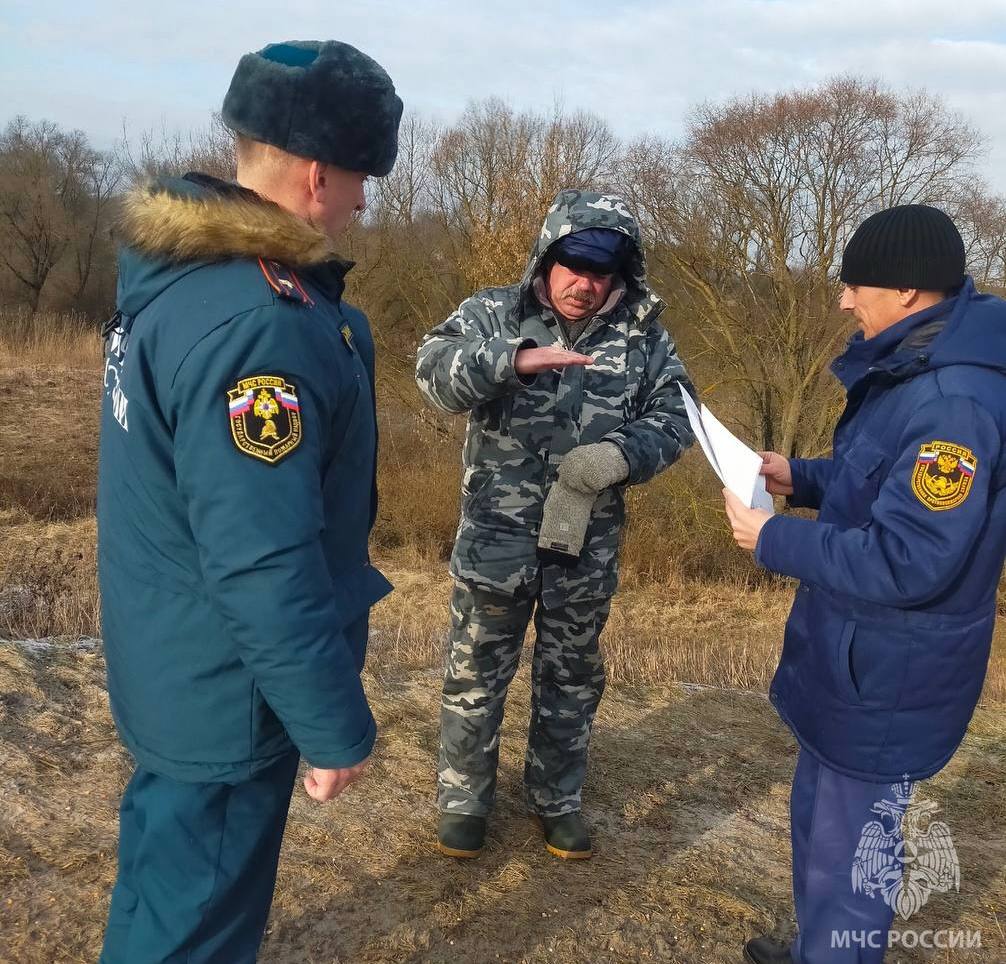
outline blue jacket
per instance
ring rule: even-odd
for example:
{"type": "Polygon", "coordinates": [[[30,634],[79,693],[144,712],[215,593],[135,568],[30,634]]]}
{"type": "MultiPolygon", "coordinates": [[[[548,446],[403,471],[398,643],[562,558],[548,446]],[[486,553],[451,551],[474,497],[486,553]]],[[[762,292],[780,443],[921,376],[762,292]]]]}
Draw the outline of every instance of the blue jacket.
{"type": "Polygon", "coordinates": [[[144,768],[178,779],[204,781],[246,779],[295,747],[316,767],[353,765],[369,755],[376,728],[361,683],[369,609],[391,586],[369,563],[367,542],[376,507],[374,476],[376,451],[372,339],[364,316],[340,301],[345,268],[322,233],[251,192],[200,176],[156,184],[126,200],[116,322],[108,327],[98,491],[99,566],[104,638],[112,712],[125,744],[144,768]]]}
{"type": "Polygon", "coordinates": [[[771,689],[771,699],[804,748],[828,766],[855,778],[878,781],[928,777],[943,767],[961,742],[981,692],[991,647],[997,590],[1006,548],[1006,301],[976,292],[970,277],[956,297],[917,313],[868,341],[858,333],[832,368],[847,389],[847,405],[835,431],[832,459],[791,460],[794,484],[793,505],[820,509],[817,521],[778,515],[763,526],[755,559],[766,568],[801,580],[786,628],[783,652],[771,689]]]}

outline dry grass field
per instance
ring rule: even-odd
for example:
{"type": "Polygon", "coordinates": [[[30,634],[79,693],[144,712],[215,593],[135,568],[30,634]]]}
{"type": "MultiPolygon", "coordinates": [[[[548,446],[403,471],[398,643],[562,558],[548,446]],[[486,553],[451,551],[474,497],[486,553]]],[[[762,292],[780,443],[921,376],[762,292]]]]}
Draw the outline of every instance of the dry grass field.
{"type": "MultiPolygon", "coordinates": [[[[696,459],[633,496],[637,519],[628,535],[623,583],[604,639],[611,682],[596,727],[586,805],[599,848],[595,860],[570,866],[547,855],[519,800],[521,760],[528,709],[526,670],[514,685],[504,733],[499,805],[484,858],[459,865],[434,853],[433,767],[437,740],[437,699],[449,587],[443,557],[456,520],[457,427],[420,418],[406,406],[382,414],[382,514],[375,536],[375,555],[398,589],[376,609],[366,680],[382,734],[370,777],[333,804],[319,806],[296,794],[263,962],[396,961],[735,961],[744,938],[759,932],[792,933],[786,807],[795,747],[764,698],[789,602],[789,587],[755,576],[714,527],[710,478],[696,459]]],[[[93,499],[101,361],[94,339],[40,330],[35,340],[0,338],[0,923],[0,962],[94,961],[114,870],[115,810],[130,767],[109,719],[100,643],[94,568],[93,499]]],[[[898,952],[888,961],[1006,961],[1006,722],[1006,649],[999,638],[984,701],[961,752],[923,792],[941,804],[962,860],[961,891],[932,899],[910,926],[982,930],[984,949],[969,953],[898,952]]]]}
{"type": "MultiPolygon", "coordinates": [[[[586,801],[599,853],[590,863],[564,863],[547,855],[520,802],[521,747],[528,711],[528,686],[516,681],[504,731],[499,800],[486,854],[478,861],[458,863],[434,852],[433,761],[436,753],[438,680],[433,672],[390,670],[374,659],[366,681],[382,734],[370,777],[334,803],[318,807],[298,790],[292,810],[271,924],[261,959],[276,964],[347,962],[732,962],[746,937],[764,931],[792,934],[788,887],[787,800],[794,748],[765,699],[753,694],[677,686],[613,686],[597,722],[586,801]]],[[[100,652],[62,647],[34,654],[0,642],[0,960],[13,963],[94,962],[113,874],[117,800],[130,769],[108,717],[100,652]]],[[[962,891],[932,899],[913,926],[981,929],[985,948],[978,952],[934,959],[997,964],[1006,958],[1006,878],[1003,726],[994,709],[981,711],[962,751],[924,792],[942,805],[962,861],[962,891]]],[[[934,960],[920,954],[898,954],[888,960],[912,962],[934,960]]]]}

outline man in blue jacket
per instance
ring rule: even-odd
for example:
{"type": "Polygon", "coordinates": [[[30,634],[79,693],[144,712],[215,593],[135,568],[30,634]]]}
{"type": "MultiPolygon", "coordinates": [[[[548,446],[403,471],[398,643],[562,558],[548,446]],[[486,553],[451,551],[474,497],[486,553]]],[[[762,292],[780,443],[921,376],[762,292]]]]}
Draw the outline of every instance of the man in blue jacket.
{"type": "Polygon", "coordinates": [[[843,253],[841,310],[852,313],[861,329],[831,368],[847,390],[847,407],[835,431],[832,458],[807,460],[766,453],[763,471],[771,493],[788,496],[791,505],[819,509],[817,520],[767,514],[725,496],[735,538],[765,568],[800,580],[770,696],[801,745],[791,796],[794,895],[799,934],[791,949],[758,938],[744,950],[748,962],[880,962],[888,941],[901,878],[900,819],[915,782],[933,775],[947,763],[964,736],[982,689],[991,647],[996,595],[1006,548],[1006,301],[978,293],[965,271],[964,244],[951,219],[938,208],[907,204],[879,212],[859,226],[843,253]],[[887,847],[875,867],[862,861],[861,838],[871,821],[887,847]],[[885,870],[887,883],[872,876],[885,870]]]}
{"type": "Polygon", "coordinates": [[[334,240],[364,203],[365,177],[387,175],[395,160],[402,104],[385,70],[354,47],[331,41],[274,44],[241,59],[224,103],[223,119],[237,134],[238,184],[197,175],[154,183],[125,200],[117,314],[108,326],[98,492],[99,569],[110,702],[119,733],[138,764],[120,805],[119,865],[101,960],[106,963],[254,961],[268,915],[287,810],[301,754],[309,762],[304,788],[317,801],[329,800],[358,778],[375,741],[375,725],[361,683],[369,609],[391,586],[368,562],[368,534],[376,512],[373,341],[364,315],[340,301],[348,264],[338,259],[334,240]]]}

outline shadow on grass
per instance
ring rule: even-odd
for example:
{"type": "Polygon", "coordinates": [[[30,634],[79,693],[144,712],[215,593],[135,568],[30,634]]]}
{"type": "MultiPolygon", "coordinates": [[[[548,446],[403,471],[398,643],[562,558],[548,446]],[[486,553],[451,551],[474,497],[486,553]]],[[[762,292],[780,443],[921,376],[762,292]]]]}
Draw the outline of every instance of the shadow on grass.
{"type": "MultiPolygon", "coordinates": [[[[789,743],[765,700],[707,690],[681,695],[613,726],[604,714],[595,731],[585,806],[598,849],[592,861],[562,861],[545,854],[540,831],[527,816],[520,799],[522,733],[517,723],[506,725],[499,792],[486,851],[477,861],[454,861],[435,853],[434,765],[439,723],[430,703],[397,710],[397,720],[381,719],[385,731],[403,726],[426,759],[426,802],[401,831],[412,844],[377,872],[367,872],[364,860],[353,864],[336,901],[309,909],[294,923],[274,914],[274,933],[263,951],[262,961],[363,961],[628,960],[642,948],[661,960],[716,960],[715,955],[702,956],[700,922],[707,935],[738,952],[747,929],[790,925],[765,919],[766,896],[753,889],[754,904],[731,895],[718,906],[703,907],[704,889],[674,877],[688,862],[683,855],[792,775],[789,743]],[[731,699],[744,702],[744,721],[728,708],[731,699]],[[659,924],[639,914],[650,902],[659,924]],[[736,937],[714,938],[717,928],[732,929],[736,937]],[[669,912],[658,904],[668,896],[678,905],[669,912]],[[686,917],[678,931],[670,927],[675,915],[686,917]]],[[[382,766],[421,795],[423,774],[415,769],[416,755],[397,761],[398,736],[389,737],[382,766]]],[[[386,806],[387,819],[400,819],[400,811],[386,806]]],[[[380,795],[371,794],[370,807],[381,807],[380,795]]],[[[628,706],[623,688],[617,716],[628,706]]]]}

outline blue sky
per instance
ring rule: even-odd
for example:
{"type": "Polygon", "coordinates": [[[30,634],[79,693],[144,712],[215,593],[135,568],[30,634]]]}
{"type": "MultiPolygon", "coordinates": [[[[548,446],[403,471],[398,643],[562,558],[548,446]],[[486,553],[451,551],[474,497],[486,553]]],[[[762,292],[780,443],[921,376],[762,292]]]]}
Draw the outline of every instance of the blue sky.
{"type": "Polygon", "coordinates": [[[1,123],[18,113],[83,129],[98,146],[110,146],[126,127],[133,134],[150,128],[185,129],[203,125],[219,104],[240,54],[276,40],[330,38],[351,42],[379,60],[391,74],[409,109],[450,121],[470,99],[498,95],[517,107],[548,108],[558,99],[569,108],[588,108],[605,117],[622,136],[648,132],[678,136],[693,105],[741,94],[810,85],[834,74],[851,73],[878,77],[893,87],[925,88],[962,113],[986,135],[989,150],[979,170],[1000,191],[1006,192],[1006,1],[972,0],[957,4],[920,0],[712,0],[703,3],[674,0],[547,0],[486,3],[439,0],[373,0],[351,3],[310,0],[245,0],[241,3],[174,0],[171,4],[4,0],[0,14],[1,123]]]}

